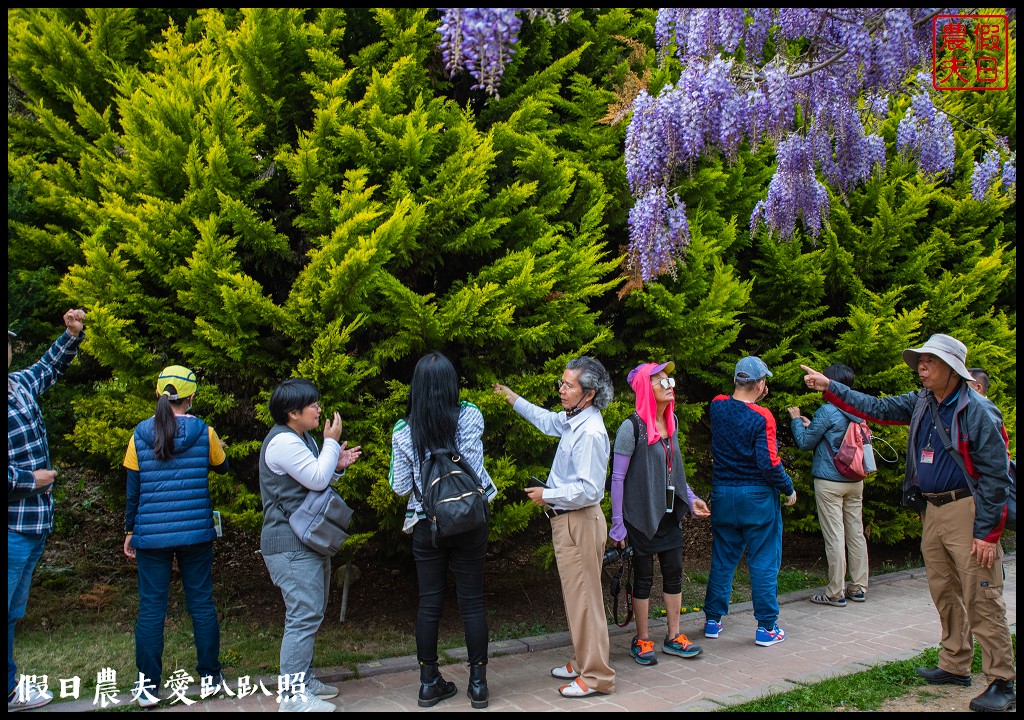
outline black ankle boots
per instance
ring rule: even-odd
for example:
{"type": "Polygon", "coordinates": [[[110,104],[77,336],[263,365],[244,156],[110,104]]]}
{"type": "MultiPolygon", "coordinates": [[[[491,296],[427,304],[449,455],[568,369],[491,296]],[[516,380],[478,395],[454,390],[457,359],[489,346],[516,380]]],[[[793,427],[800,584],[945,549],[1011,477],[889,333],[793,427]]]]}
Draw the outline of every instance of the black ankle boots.
{"type": "Polygon", "coordinates": [[[1013,710],[1016,705],[1016,697],[1013,680],[994,680],[984,692],[969,703],[970,710],[977,712],[981,711],[1004,712],[1013,710]]]}
{"type": "Polygon", "coordinates": [[[470,664],[470,678],[467,693],[471,702],[471,706],[475,709],[482,709],[488,707],[488,691],[486,677],[486,661],[478,664],[470,664]]]}
{"type": "Polygon", "coordinates": [[[432,707],[442,700],[450,698],[457,694],[457,689],[454,683],[445,681],[439,672],[437,664],[420,662],[420,678],[421,684],[418,702],[419,707],[432,707]]]}

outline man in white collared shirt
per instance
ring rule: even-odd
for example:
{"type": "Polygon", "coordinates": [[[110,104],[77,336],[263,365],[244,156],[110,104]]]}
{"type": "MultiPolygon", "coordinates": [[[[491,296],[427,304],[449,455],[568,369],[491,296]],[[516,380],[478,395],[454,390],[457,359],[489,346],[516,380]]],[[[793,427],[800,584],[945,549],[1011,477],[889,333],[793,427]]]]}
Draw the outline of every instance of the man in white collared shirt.
{"type": "Polygon", "coordinates": [[[603,496],[610,453],[610,443],[601,412],[611,401],[613,392],[609,375],[601,363],[594,358],[580,357],[569,362],[558,385],[563,412],[551,412],[530,403],[504,385],[494,384],[495,393],[504,396],[517,412],[546,435],[561,438],[545,487],[527,487],[526,492],[532,501],[543,508],[551,523],[554,549],[575,656],[565,666],[552,669],[553,677],[573,681],[559,689],[564,697],[584,697],[597,693],[613,693],[616,675],[609,663],[609,637],[601,579],[603,553],[607,531],[607,524],[600,503],[603,496]]]}

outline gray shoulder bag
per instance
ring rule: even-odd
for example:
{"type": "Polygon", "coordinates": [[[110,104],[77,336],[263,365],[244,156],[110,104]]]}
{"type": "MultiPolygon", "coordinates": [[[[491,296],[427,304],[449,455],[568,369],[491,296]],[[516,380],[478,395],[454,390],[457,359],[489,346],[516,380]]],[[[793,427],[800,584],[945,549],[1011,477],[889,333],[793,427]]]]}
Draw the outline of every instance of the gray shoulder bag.
{"type": "Polygon", "coordinates": [[[309,491],[300,506],[288,516],[279,499],[278,506],[288,519],[290,527],[300,541],[312,550],[323,555],[334,556],[348,537],[347,530],[350,524],[353,512],[340,495],[332,486],[328,485],[323,491],[309,491]]]}
{"type": "Polygon", "coordinates": [[[329,486],[321,491],[309,491],[301,504],[288,518],[289,524],[295,534],[306,546],[322,555],[334,556],[348,537],[347,530],[350,524],[353,512],[334,488],[329,486]]]}

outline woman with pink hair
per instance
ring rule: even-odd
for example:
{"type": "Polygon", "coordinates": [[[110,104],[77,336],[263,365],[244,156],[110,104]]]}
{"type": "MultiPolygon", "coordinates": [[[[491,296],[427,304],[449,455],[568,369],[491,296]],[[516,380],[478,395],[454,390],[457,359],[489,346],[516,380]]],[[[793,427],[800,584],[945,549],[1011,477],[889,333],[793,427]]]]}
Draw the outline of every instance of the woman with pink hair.
{"type": "Polygon", "coordinates": [[[649,598],[653,583],[655,554],[660,562],[669,633],[662,644],[662,652],[685,658],[697,657],[703,650],[680,632],[683,533],[682,522],[686,513],[699,517],[711,516],[708,507],[688,486],[677,435],[677,422],[674,412],[674,362],[644,363],[632,370],[626,378],[636,394],[636,411],[619,427],[614,446],[612,481],[612,525],[609,535],[618,547],[633,546],[634,589],[633,603],[637,633],[632,640],[631,654],[640,665],[656,665],[657,657],[648,629],[649,598]]]}

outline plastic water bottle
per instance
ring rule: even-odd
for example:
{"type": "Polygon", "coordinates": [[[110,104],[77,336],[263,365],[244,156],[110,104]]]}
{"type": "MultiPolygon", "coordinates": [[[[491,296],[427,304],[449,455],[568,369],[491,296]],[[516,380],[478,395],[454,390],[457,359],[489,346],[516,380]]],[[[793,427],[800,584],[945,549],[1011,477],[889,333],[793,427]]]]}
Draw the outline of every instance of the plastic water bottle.
{"type": "Polygon", "coordinates": [[[863,445],[864,459],[864,468],[867,474],[871,474],[876,472],[877,468],[872,446],[869,438],[863,445]]]}

